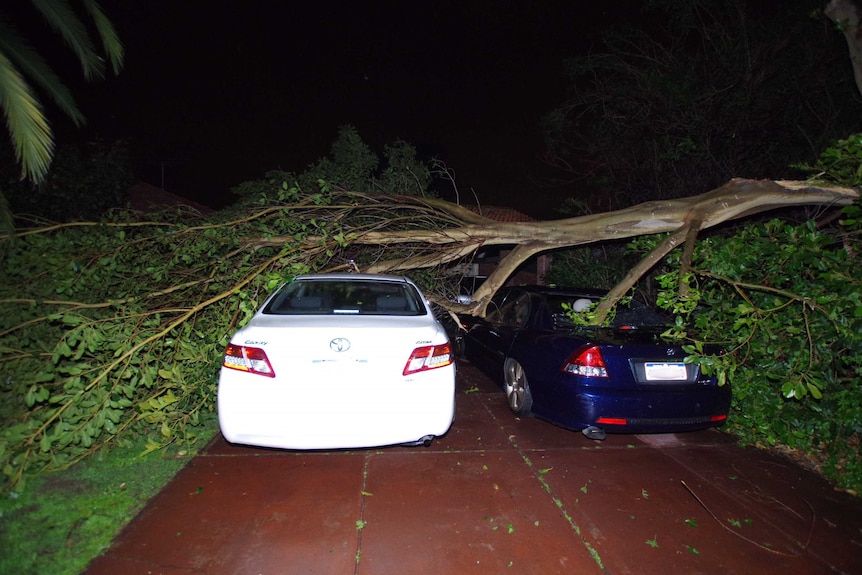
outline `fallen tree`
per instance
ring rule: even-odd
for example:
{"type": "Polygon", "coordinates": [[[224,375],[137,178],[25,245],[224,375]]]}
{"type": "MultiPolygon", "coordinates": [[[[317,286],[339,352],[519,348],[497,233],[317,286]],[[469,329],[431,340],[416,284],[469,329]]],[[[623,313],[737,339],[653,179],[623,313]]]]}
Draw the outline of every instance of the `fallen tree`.
{"type": "Polygon", "coordinates": [[[784,206],[847,206],[859,196],[853,189],[817,186],[809,183],[736,180],[706,194],[678,200],[648,203],[615,212],[547,222],[512,224],[492,222],[460,206],[428,198],[373,195],[338,189],[305,194],[279,180],[267,181],[253,200],[205,219],[188,212],[167,213],[155,221],[131,213],[99,221],[19,229],[13,242],[7,239],[0,289],[0,411],[5,426],[0,433],[0,467],[11,486],[28,473],[61,469],[130,432],[149,436],[149,449],[197,439],[202,418],[214,412],[218,361],[229,333],[248,320],[269,292],[298,273],[353,269],[417,274],[431,293],[451,263],[467,258],[482,245],[506,244],[517,246],[476,294],[476,301],[465,307],[447,300],[444,288],[436,291],[436,300],[454,312],[481,315],[492,294],[525,259],[544,250],[665,232],[670,232],[613,293],[617,297],[665,253],[682,244],[692,244],[698,230],[784,206]]]}

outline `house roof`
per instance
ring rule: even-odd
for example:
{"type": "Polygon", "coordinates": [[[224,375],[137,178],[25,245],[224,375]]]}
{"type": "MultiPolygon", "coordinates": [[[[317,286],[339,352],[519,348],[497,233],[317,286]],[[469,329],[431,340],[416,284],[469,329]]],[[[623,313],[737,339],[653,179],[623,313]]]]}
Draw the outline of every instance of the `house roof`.
{"type": "Polygon", "coordinates": [[[498,222],[528,222],[537,221],[535,218],[511,208],[498,206],[492,206],[484,205],[480,206],[470,205],[461,206],[482,216],[498,222]]]}
{"type": "Polygon", "coordinates": [[[170,208],[181,207],[191,208],[202,214],[207,214],[215,212],[212,208],[144,182],[138,181],[127,190],[127,199],[132,210],[146,213],[162,211],[170,208]]]}

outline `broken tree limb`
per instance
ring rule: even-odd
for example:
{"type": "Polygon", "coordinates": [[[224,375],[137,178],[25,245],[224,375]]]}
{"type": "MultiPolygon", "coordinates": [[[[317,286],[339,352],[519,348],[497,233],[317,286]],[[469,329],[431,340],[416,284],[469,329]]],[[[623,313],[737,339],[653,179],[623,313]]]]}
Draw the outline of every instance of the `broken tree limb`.
{"type": "Polygon", "coordinates": [[[611,310],[621,298],[627,294],[640,278],[646,274],[663,258],[681,243],[685,241],[689,234],[689,228],[685,226],[666,237],[657,245],[631,269],[627,272],[623,279],[614,286],[600,303],[596,310],[595,322],[599,324],[603,323],[611,310]]]}
{"type": "MultiPolygon", "coordinates": [[[[377,230],[357,234],[351,241],[356,244],[391,245],[419,244],[457,247],[453,252],[469,254],[483,245],[517,245],[473,296],[478,302],[459,310],[482,316],[487,302],[518,266],[531,256],[550,250],[660,233],[672,233],[671,240],[666,240],[656,254],[694,241],[698,231],[729,221],[779,208],[809,205],[832,206],[849,205],[859,197],[859,192],[850,188],[823,186],[811,182],[759,180],[735,178],[720,187],[700,195],[672,200],[648,202],[617,211],[551,221],[511,223],[492,222],[465,209],[441,200],[421,198],[398,198],[402,201],[440,209],[457,218],[464,215],[464,225],[454,228],[389,231],[377,230]]],[[[660,257],[649,255],[627,277],[619,288],[612,291],[618,300],[660,257]]],[[[374,266],[374,271],[404,270],[427,267],[433,259],[424,255],[398,260],[395,268],[387,268],[379,263],[374,266]]]]}
{"type": "MultiPolygon", "coordinates": [[[[701,228],[702,222],[695,218],[687,226],[684,246],[681,260],[680,273],[680,277],[684,278],[691,268],[695,244],[697,236],[701,228]]],[[[681,281],[679,288],[679,296],[686,296],[689,290],[689,285],[687,281],[681,281]]]]}
{"type": "Polygon", "coordinates": [[[504,257],[495,269],[479,287],[473,295],[473,299],[482,303],[479,310],[483,316],[488,302],[495,293],[518,268],[531,257],[537,254],[548,250],[548,246],[541,242],[532,242],[518,245],[508,254],[504,257]]]}
{"type": "Polygon", "coordinates": [[[466,244],[468,245],[458,246],[454,249],[450,249],[433,251],[428,251],[420,255],[414,255],[401,258],[387,260],[377,262],[366,267],[362,272],[369,273],[381,273],[386,272],[390,273],[405,270],[439,266],[455,261],[459,260],[475,252],[478,247],[476,244],[466,244]]]}

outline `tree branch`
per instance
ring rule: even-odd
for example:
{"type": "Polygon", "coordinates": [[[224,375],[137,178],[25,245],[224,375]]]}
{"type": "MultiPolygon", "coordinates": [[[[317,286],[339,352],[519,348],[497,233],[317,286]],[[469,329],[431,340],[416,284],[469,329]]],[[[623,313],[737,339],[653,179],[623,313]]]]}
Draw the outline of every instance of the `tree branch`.
{"type": "Polygon", "coordinates": [[[628,271],[623,279],[613,288],[609,292],[596,309],[595,321],[599,324],[604,322],[609,312],[616,304],[636,283],[642,277],[659,261],[674,249],[688,235],[689,229],[686,225],[667,237],[648,253],[638,264],[628,271]]]}

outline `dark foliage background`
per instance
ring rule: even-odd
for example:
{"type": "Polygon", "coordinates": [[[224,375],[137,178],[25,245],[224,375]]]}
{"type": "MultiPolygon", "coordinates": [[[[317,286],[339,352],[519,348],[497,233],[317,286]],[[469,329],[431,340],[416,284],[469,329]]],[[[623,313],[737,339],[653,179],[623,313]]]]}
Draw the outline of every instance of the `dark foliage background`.
{"type": "MultiPolygon", "coordinates": [[[[30,223],[41,221],[63,222],[89,220],[98,220],[111,209],[125,208],[127,191],[135,179],[127,144],[123,141],[108,142],[97,140],[81,144],[67,144],[59,148],[45,180],[39,185],[20,179],[20,169],[11,161],[0,164],[0,181],[11,211],[20,219],[30,223]]],[[[12,158],[8,146],[0,146],[0,156],[12,158]]]]}
{"type": "Polygon", "coordinates": [[[603,35],[603,44],[587,54],[574,56],[567,61],[569,87],[566,99],[543,118],[546,147],[543,157],[555,170],[551,183],[561,189],[585,211],[607,211],[646,201],[682,197],[717,187],[733,177],[792,179],[800,174],[789,166],[801,162],[813,162],[829,143],[862,128],[862,103],[856,90],[843,36],[822,13],[823,2],[812,0],[745,2],[741,0],[648,1],[640,23],[610,28],[603,35]]]}

